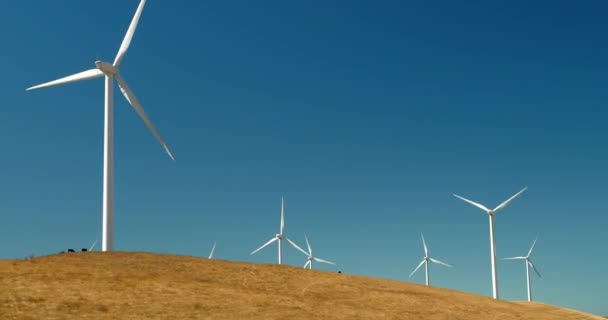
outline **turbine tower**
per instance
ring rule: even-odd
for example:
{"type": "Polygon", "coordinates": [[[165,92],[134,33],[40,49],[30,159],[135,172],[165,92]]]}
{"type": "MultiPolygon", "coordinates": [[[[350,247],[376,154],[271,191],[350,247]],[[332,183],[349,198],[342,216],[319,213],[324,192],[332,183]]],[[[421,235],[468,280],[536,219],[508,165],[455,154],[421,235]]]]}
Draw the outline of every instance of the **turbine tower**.
{"type": "Polygon", "coordinates": [[[257,249],[253,251],[250,255],[252,255],[259,251],[265,247],[278,240],[278,265],[282,264],[282,243],[283,239],[285,240],[295,248],[298,249],[299,247],[293,242],[288,238],[284,236],[283,231],[285,226],[284,217],[284,200],[282,196],[281,201],[281,213],[280,232],[271,239],[266,243],[257,249]]]}
{"type": "Polygon", "coordinates": [[[488,214],[489,219],[490,239],[491,258],[492,276],[493,296],[494,300],[499,298],[498,287],[498,283],[496,261],[496,257],[494,235],[494,214],[500,210],[504,208],[512,201],[528,189],[526,187],[508,199],[492,210],[489,209],[483,205],[454,194],[453,195],[458,198],[484,211],[488,214]]]}
{"type": "Polygon", "coordinates": [[[141,0],[113,63],[99,61],[95,62],[96,68],[88,70],[62,78],[28,88],[26,91],[97,78],[105,76],[105,101],[104,134],[103,197],[103,216],[102,251],[112,251],[114,247],[114,157],[113,138],[114,134],[113,121],[113,97],[114,79],[116,80],[123,95],[159,142],[171,159],[175,160],[170,150],[148,117],[140,103],[119,72],[119,68],[133,38],[139,20],[145,5],[146,1],[141,0]]]}
{"type": "Polygon", "coordinates": [[[335,263],[315,257],[312,254],[312,250],[306,234],[305,233],[306,245],[307,243],[308,252],[305,251],[294,243],[295,248],[297,249],[307,256],[307,261],[303,267],[305,270],[308,266],[308,269],[312,270],[312,265],[313,261],[319,262],[320,263],[324,263],[333,265],[337,265],[335,263]]]}
{"type": "Polygon", "coordinates": [[[539,277],[541,279],[543,278],[542,277],[537,268],[535,267],[530,258],[533,252],[538,236],[534,241],[528,253],[525,257],[523,256],[507,258],[502,259],[505,260],[525,260],[526,266],[527,287],[528,299],[529,303],[532,299],[531,289],[530,278],[530,274],[529,267],[533,267],[532,268],[536,273],[539,277]]]}
{"type": "Polygon", "coordinates": [[[430,277],[429,272],[429,262],[433,262],[433,263],[449,267],[453,267],[451,265],[429,257],[428,250],[423,234],[421,233],[422,240],[424,248],[425,255],[423,259],[413,272],[410,274],[409,278],[410,278],[421,268],[423,264],[425,265],[426,277],[425,275],[426,281],[426,286],[429,286],[430,281],[429,280],[430,277]]]}

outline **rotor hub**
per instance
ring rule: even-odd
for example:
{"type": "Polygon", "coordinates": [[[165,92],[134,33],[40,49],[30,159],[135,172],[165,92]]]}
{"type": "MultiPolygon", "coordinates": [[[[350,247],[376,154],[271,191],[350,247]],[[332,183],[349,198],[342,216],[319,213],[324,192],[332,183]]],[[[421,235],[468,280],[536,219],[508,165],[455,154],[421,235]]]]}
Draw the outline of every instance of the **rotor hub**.
{"type": "Polygon", "coordinates": [[[96,61],[95,63],[98,69],[107,75],[114,75],[118,74],[118,69],[111,64],[107,62],[101,61],[96,61]]]}

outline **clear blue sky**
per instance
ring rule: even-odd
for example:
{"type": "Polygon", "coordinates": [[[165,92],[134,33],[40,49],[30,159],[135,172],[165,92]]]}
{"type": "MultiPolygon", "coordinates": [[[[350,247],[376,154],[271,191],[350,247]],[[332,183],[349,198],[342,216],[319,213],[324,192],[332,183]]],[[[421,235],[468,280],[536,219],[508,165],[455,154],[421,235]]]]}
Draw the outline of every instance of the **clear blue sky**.
{"type": "MultiPolygon", "coordinates": [[[[533,279],[534,296],[539,301],[608,315],[607,236],[608,153],[607,22],[605,15],[608,5],[601,1],[517,1],[456,3],[452,1],[382,1],[167,1],[149,0],[121,71],[178,159],[173,163],[116,90],[116,249],[207,256],[214,240],[218,241],[216,256],[221,259],[275,263],[276,246],[249,257],[249,253],[278,232],[280,196],[286,196],[286,234],[301,245],[306,231],[318,256],[340,264],[331,270],[404,281],[423,256],[420,233],[424,231],[433,257],[455,265],[453,269],[431,266],[431,282],[438,286],[491,296],[487,215],[451,196],[454,192],[493,207],[526,185],[530,189],[495,218],[498,257],[524,255],[536,235],[540,235],[534,260],[545,279],[533,279]]],[[[16,258],[53,253],[69,247],[86,247],[101,233],[101,191],[103,128],[103,83],[102,79],[25,93],[26,87],[93,67],[96,59],[112,61],[139,1],[36,1],[5,1],[0,4],[0,35],[3,61],[0,91],[3,100],[0,133],[3,138],[0,241],[0,258],[16,258]]],[[[509,300],[525,300],[525,272],[523,262],[499,261],[500,296],[509,300]]],[[[288,264],[302,266],[305,256],[287,247],[284,258],[288,264]]],[[[423,272],[410,280],[423,284],[423,272]]]]}

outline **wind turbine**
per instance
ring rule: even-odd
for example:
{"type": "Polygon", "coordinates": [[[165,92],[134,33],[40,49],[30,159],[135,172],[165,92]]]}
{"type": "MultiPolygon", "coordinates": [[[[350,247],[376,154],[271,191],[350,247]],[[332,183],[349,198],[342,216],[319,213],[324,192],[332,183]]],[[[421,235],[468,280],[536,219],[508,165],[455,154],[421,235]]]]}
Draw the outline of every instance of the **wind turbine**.
{"type": "Polygon", "coordinates": [[[308,248],[308,252],[305,251],[294,243],[295,248],[302,252],[303,253],[308,257],[306,263],[303,268],[305,269],[308,267],[311,271],[312,269],[312,264],[313,260],[318,262],[323,263],[334,265],[337,265],[334,263],[329,261],[314,257],[312,254],[312,250],[307,237],[305,234],[306,243],[308,248]]]}
{"type": "Polygon", "coordinates": [[[502,259],[505,260],[525,260],[526,266],[527,288],[528,297],[528,301],[531,301],[532,297],[531,292],[530,278],[530,274],[529,267],[533,267],[532,268],[536,273],[539,277],[541,279],[543,278],[542,277],[537,268],[535,267],[530,258],[533,252],[538,236],[533,243],[528,253],[525,257],[523,256],[507,258],[502,259]]]}
{"type": "Polygon", "coordinates": [[[105,105],[104,128],[103,205],[103,220],[102,251],[112,251],[114,246],[113,240],[114,228],[114,179],[113,138],[114,134],[113,123],[113,80],[116,80],[121,91],[126,99],[153,134],[160,143],[171,159],[175,160],[170,150],[146,114],[140,103],[125,81],[119,73],[119,68],[132,40],[146,1],[141,0],[113,63],[101,61],[95,61],[96,68],[91,69],[49,82],[28,88],[26,91],[97,78],[105,76],[105,105]]]}
{"type": "Polygon", "coordinates": [[[282,264],[282,243],[283,239],[285,240],[295,248],[300,249],[297,245],[288,238],[284,236],[283,232],[285,224],[284,219],[284,200],[282,196],[281,201],[281,213],[280,232],[271,239],[266,243],[251,253],[249,254],[252,255],[259,251],[265,247],[278,240],[278,265],[282,264]]]}
{"type": "Polygon", "coordinates": [[[216,246],[216,242],[215,240],[209,256],[208,259],[212,259],[213,257],[214,251],[216,246]]]}
{"type": "Polygon", "coordinates": [[[496,261],[496,257],[494,235],[494,214],[500,210],[504,208],[512,201],[528,189],[526,187],[520,191],[508,199],[492,210],[489,209],[483,205],[454,194],[453,195],[458,198],[484,211],[488,214],[489,220],[490,236],[491,258],[492,275],[493,295],[494,300],[499,298],[498,289],[498,283],[496,261]]]}
{"type": "Polygon", "coordinates": [[[437,264],[449,267],[453,267],[451,265],[429,257],[428,253],[428,249],[423,235],[421,232],[422,241],[424,247],[425,255],[423,259],[413,272],[409,276],[410,278],[421,268],[423,264],[425,265],[426,277],[426,286],[429,286],[429,261],[434,263],[437,264]]]}
{"type": "Polygon", "coordinates": [[[92,244],[88,250],[88,251],[92,251],[96,245],[98,240],[98,238],[96,238],[95,242],[92,244]]]}

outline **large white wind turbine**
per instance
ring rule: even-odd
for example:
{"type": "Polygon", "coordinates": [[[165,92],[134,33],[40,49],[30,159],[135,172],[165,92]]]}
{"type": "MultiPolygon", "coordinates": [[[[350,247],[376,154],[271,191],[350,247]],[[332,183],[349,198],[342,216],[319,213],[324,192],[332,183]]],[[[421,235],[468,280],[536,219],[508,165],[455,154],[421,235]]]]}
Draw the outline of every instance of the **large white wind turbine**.
{"type": "Polygon", "coordinates": [[[317,262],[329,264],[336,265],[335,263],[329,261],[314,257],[312,254],[312,250],[310,244],[306,235],[305,236],[306,242],[308,250],[308,252],[305,251],[294,243],[295,248],[302,252],[303,253],[308,257],[307,260],[306,264],[304,266],[305,270],[307,267],[312,270],[312,264],[313,260],[317,262]]]}
{"type": "Polygon", "coordinates": [[[498,288],[498,283],[496,261],[496,256],[494,236],[494,214],[508,205],[512,201],[528,189],[526,187],[508,199],[492,210],[480,204],[454,194],[454,196],[484,211],[488,214],[489,220],[490,237],[491,257],[492,276],[493,294],[494,299],[499,299],[498,288]]]}
{"type": "Polygon", "coordinates": [[[281,201],[281,213],[280,232],[271,239],[266,243],[257,249],[253,251],[250,255],[252,255],[259,251],[265,247],[278,240],[278,264],[282,264],[282,241],[285,240],[295,248],[300,249],[296,244],[286,237],[284,236],[283,232],[285,224],[284,219],[284,201],[282,196],[281,201]]]}
{"type": "Polygon", "coordinates": [[[119,68],[131,42],[146,1],[141,0],[135,14],[113,63],[98,61],[95,62],[96,68],[85,71],[56,80],[28,88],[27,90],[31,90],[54,86],[73,82],[97,78],[105,76],[104,154],[103,193],[103,220],[102,251],[112,251],[114,246],[113,241],[114,225],[113,227],[114,191],[113,126],[113,80],[116,80],[121,91],[126,99],[153,134],[160,143],[171,159],[175,160],[170,150],[146,114],[142,106],[125,81],[121,76],[119,72],[119,68]]]}
{"type": "Polygon", "coordinates": [[[428,250],[423,234],[421,233],[422,240],[424,248],[425,255],[423,259],[413,272],[409,276],[410,278],[421,268],[423,264],[425,265],[426,277],[426,286],[429,286],[429,277],[430,279],[429,270],[429,261],[434,263],[437,264],[449,267],[453,267],[451,265],[429,257],[428,250]]]}
{"type": "Polygon", "coordinates": [[[543,278],[542,277],[537,268],[535,267],[530,258],[533,252],[535,245],[537,241],[537,237],[531,247],[528,253],[525,257],[523,256],[507,258],[502,259],[505,260],[525,260],[526,266],[527,288],[528,297],[528,301],[531,301],[532,297],[531,293],[530,274],[529,267],[533,267],[532,268],[536,273],[539,277],[541,279],[543,278]]]}

